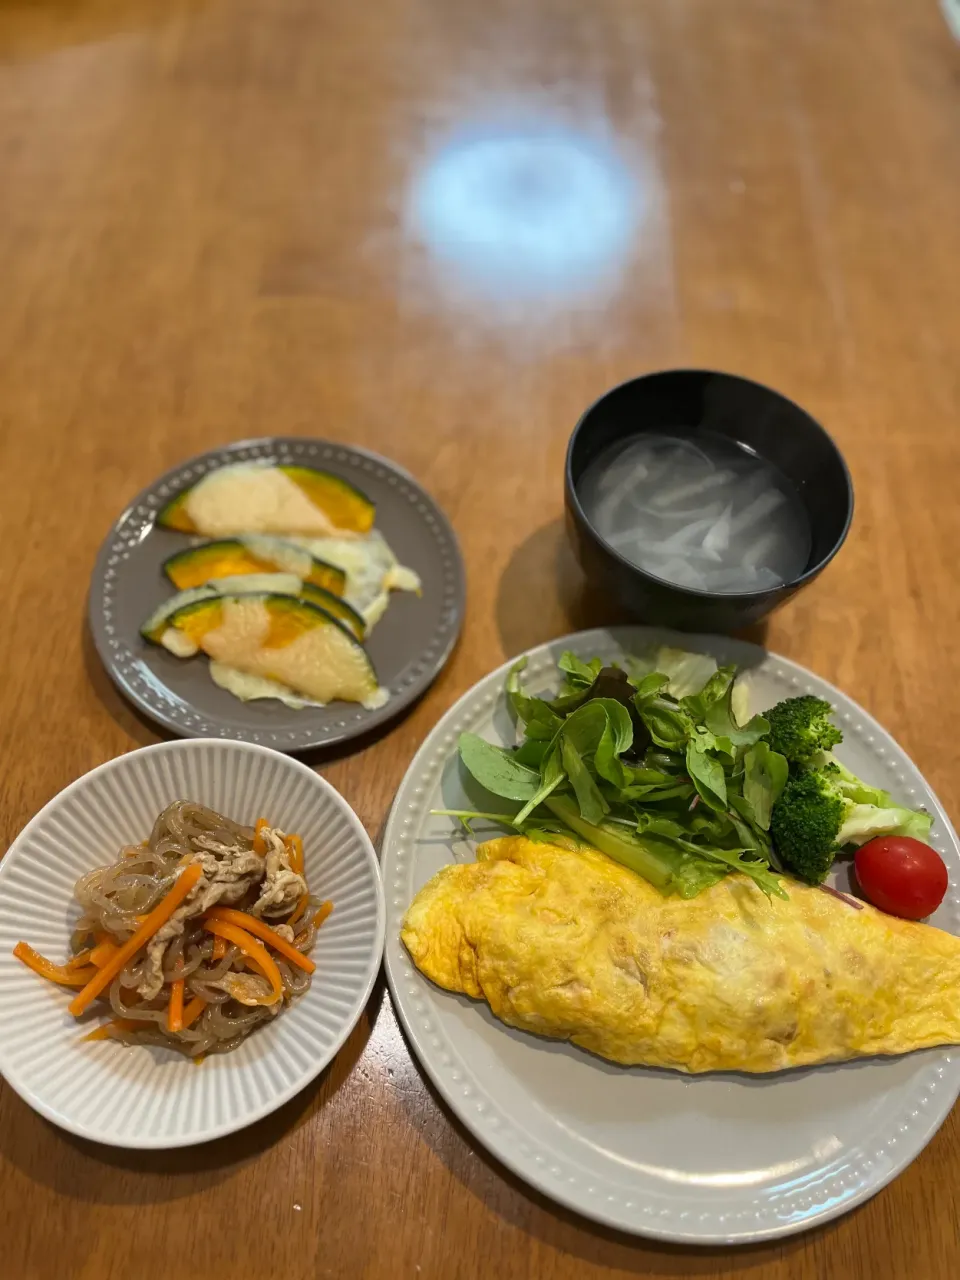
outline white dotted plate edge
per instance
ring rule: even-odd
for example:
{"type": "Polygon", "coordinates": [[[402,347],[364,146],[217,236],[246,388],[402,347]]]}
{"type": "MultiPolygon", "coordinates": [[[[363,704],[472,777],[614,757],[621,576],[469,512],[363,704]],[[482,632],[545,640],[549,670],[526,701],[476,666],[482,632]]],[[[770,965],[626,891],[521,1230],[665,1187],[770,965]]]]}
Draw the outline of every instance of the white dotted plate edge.
{"type": "MultiPolygon", "coordinates": [[[[380,845],[387,909],[385,967],[393,1002],[420,1062],[449,1106],[476,1138],[509,1169],[547,1196],[592,1219],[627,1232],[687,1244],[744,1243],[794,1234],[846,1213],[882,1189],[921,1152],[948,1115],[960,1091],[960,1053],[928,1050],[929,1068],[922,1074],[917,1095],[906,1112],[889,1118],[882,1146],[845,1150],[841,1169],[823,1179],[813,1196],[805,1190],[771,1199],[747,1191],[739,1210],[690,1214],[679,1194],[674,1208],[644,1203],[643,1190],[624,1196],[621,1167],[618,1179],[584,1178],[582,1171],[516,1125],[431,1014],[441,994],[415,970],[399,938],[402,917],[413,895],[418,840],[428,815],[429,797],[463,732],[488,728],[514,658],[481,680],[447,712],[422,744],[398,790],[380,845]]],[[[935,819],[932,841],[951,871],[951,891],[937,914],[937,924],[960,936],[960,843],[940,803],[910,759],[886,731],[849,697],[796,663],[742,641],[635,627],[584,631],[528,650],[525,685],[535,693],[555,682],[555,659],[567,648],[585,660],[598,655],[608,661],[664,643],[711,654],[719,661],[758,669],[787,696],[808,692],[831,701],[847,738],[854,734],[876,757],[904,800],[927,809],[935,819]]],[[[457,824],[451,819],[451,841],[456,838],[457,824]]]]}

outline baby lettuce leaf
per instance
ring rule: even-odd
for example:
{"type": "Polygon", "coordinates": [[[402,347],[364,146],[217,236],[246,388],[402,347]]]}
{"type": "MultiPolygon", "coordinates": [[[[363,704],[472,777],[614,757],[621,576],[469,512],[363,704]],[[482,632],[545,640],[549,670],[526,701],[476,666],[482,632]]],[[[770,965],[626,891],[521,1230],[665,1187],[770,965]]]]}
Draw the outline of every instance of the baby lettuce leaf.
{"type": "Polygon", "coordinates": [[[507,678],[506,689],[510,705],[518,720],[522,722],[528,739],[551,740],[562,723],[562,719],[544,699],[529,696],[523,693],[520,683],[520,673],[526,665],[525,657],[513,666],[507,678]]]}
{"type": "Polygon", "coordinates": [[[547,799],[566,779],[559,742],[555,739],[545,756],[540,771],[539,783],[534,793],[526,802],[518,814],[516,820],[521,823],[525,821],[537,806],[547,799]]]}
{"type": "Polygon", "coordinates": [[[575,793],[580,812],[585,820],[594,824],[599,823],[605,814],[609,811],[609,807],[572,739],[565,734],[561,734],[561,756],[564,769],[575,793]]]}
{"type": "Polygon", "coordinates": [[[734,683],[732,680],[723,697],[715,702],[707,709],[704,719],[705,726],[716,735],[726,737],[735,746],[750,746],[760,741],[769,731],[769,724],[762,716],[756,715],[744,725],[739,724],[734,713],[733,700],[734,683]]]}
{"type": "Polygon", "coordinates": [[[488,791],[502,798],[521,802],[529,800],[538,790],[540,783],[540,773],[517,762],[512,753],[487,741],[472,733],[463,733],[459,740],[459,754],[464,765],[475,779],[488,791]]]}
{"type": "Polygon", "coordinates": [[[645,701],[635,701],[638,712],[656,745],[672,751],[683,752],[693,729],[693,724],[689,717],[678,705],[660,697],[656,697],[645,701]]]}
{"type": "Polygon", "coordinates": [[[694,737],[688,743],[686,751],[686,760],[688,772],[701,799],[714,810],[725,811],[727,807],[727,790],[723,765],[694,737]]]}
{"type": "Polygon", "coordinates": [[[754,821],[764,832],[769,830],[772,808],[779,798],[788,778],[789,766],[784,756],[772,750],[766,742],[758,741],[744,754],[743,799],[751,810],[754,821]]]}
{"type": "Polygon", "coordinates": [[[549,750],[551,744],[549,740],[543,739],[529,738],[514,750],[512,758],[518,763],[539,772],[546,754],[549,750]]]}
{"type": "Polygon", "coordinates": [[[682,697],[679,701],[680,706],[695,723],[703,723],[708,712],[715,704],[726,696],[732,686],[736,673],[735,666],[726,666],[718,669],[710,678],[699,692],[682,697]]]}
{"type": "Polygon", "coordinates": [[[628,665],[635,682],[648,673],[654,673],[664,676],[667,690],[676,699],[699,692],[718,669],[716,661],[711,656],[663,646],[650,657],[631,659],[628,665]]]}
{"type": "Polygon", "coordinates": [[[558,668],[565,674],[568,684],[586,687],[592,684],[599,674],[602,668],[602,661],[598,658],[593,659],[588,663],[583,661],[570,651],[565,651],[558,661],[558,668]]]}

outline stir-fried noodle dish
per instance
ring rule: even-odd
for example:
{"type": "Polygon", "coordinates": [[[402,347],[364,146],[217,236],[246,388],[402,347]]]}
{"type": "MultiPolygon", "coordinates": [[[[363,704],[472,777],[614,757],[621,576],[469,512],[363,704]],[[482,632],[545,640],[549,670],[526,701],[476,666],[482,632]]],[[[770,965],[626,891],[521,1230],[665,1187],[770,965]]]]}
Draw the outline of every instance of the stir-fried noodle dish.
{"type": "Polygon", "coordinates": [[[257,1026],[277,1016],[308,989],[315,966],[308,954],[332,904],[312,898],[306,883],[302,840],[260,819],[250,828],[193,801],[176,801],[159,814],[148,840],[122,849],[116,861],[85,874],[74,890],[83,913],[71,938],[72,957],[62,966],[41,956],[23,941],[13,953],[40,975],[60,985],[79,989],[68,1007],[77,1018],[92,1007],[113,1016],[86,1038],[167,1046],[194,1058],[235,1049],[257,1026]]]}

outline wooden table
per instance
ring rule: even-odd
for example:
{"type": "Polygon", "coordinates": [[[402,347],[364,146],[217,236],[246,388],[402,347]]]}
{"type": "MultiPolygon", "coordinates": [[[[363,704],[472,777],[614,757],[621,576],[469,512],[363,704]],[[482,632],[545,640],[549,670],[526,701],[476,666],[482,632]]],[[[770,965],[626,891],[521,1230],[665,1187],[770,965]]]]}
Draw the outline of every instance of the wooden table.
{"type": "MultiPolygon", "coordinates": [[[[5,620],[0,636],[0,837],[8,842],[41,805],[84,770],[158,736],[112,691],[83,633],[85,587],[98,544],[126,499],[168,465],[217,443],[276,432],[346,439],[393,456],[432,491],[456,524],[469,570],[469,603],[462,644],[429,695],[394,731],[363,751],[315,761],[376,835],[415,748],[444,709],[507,654],[614,615],[585,591],[561,532],[561,462],[578,412],[608,385],[640,371],[681,364],[743,371],[798,398],[831,429],[847,455],[858,491],[857,523],[837,564],[769,624],[769,644],[843,686],[896,734],[955,814],[960,813],[960,502],[960,166],[960,59],[932,0],[523,0],[382,0],[377,4],[278,0],[5,0],[0,7],[0,508],[5,620]],[[553,155],[546,178],[530,154],[553,155]]],[[[324,1078],[272,1118],[231,1139],[178,1154],[126,1154],[75,1141],[38,1118],[0,1084],[0,1272],[11,1280],[366,1277],[828,1277],[946,1277],[960,1274],[960,1130],[955,1113],[915,1165],[864,1208],[819,1231],[766,1248],[696,1252],[647,1244],[591,1226],[530,1193],[474,1146],[420,1077],[380,985],[363,1021],[324,1078]]]]}

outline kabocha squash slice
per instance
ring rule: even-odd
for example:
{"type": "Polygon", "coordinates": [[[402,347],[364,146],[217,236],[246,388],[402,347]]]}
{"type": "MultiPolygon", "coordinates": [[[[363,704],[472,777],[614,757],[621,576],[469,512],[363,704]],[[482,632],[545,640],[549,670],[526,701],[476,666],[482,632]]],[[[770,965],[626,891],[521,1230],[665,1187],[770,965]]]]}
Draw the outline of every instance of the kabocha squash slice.
{"type": "Polygon", "coordinates": [[[328,591],[304,582],[293,574],[279,573],[236,574],[181,591],[160,605],[141,627],[141,635],[150,642],[160,643],[173,615],[185,606],[216,597],[250,595],[280,595],[304,599],[330,613],[350,631],[358,641],[363,641],[366,631],[366,625],[361,615],[344,600],[328,591]]]}
{"type": "Polygon", "coordinates": [[[215,540],[181,550],[164,560],[163,571],[174,586],[181,590],[197,587],[216,579],[247,574],[265,574],[281,572],[295,572],[307,583],[338,596],[343,596],[347,577],[342,569],[327,563],[294,544],[285,544],[282,540],[264,537],[248,541],[237,538],[215,540]]]}
{"type": "Polygon", "coordinates": [[[311,532],[294,523],[284,528],[283,512],[271,513],[270,526],[250,524],[247,516],[250,485],[267,485],[275,482],[270,473],[279,473],[295,485],[334,530],[350,534],[366,534],[373,528],[376,508],[368,497],[347,481],[331,473],[305,466],[285,464],[274,467],[240,463],[232,464],[211,472],[170,500],[157,515],[157,525],[182,532],[222,537],[229,533],[240,534],[254,529],[264,533],[289,534],[311,532]],[[209,518],[197,518],[198,498],[204,488],[208,492],[213,485],[219,487],[221,503],[214,529],[209,518]],[[229,485],[243,486],[243,494],[236,502],[235,515],[230,510],[229,485]]]}
{"type": "Polygon", "coordinates": [[[382,705],[388,695],[380,687],[368,655],[347,626],[322,607],[302,598],[268,593],[210,597],[185,604],[167,616],[161,642],[170,647],[165,628],[175,630],[187,643],[176,651],[186,657],[188,648],[206,653],[210,658],[249,675],[274,681],[313,701],[324,703],[339,699],[374,707],[382,705]]]}

